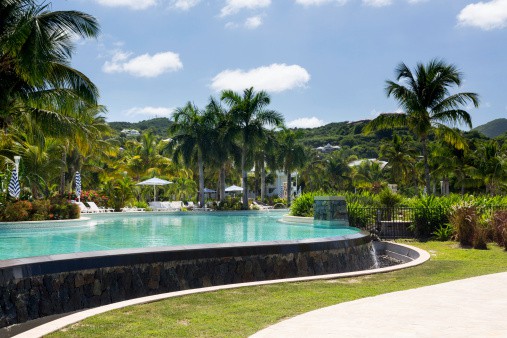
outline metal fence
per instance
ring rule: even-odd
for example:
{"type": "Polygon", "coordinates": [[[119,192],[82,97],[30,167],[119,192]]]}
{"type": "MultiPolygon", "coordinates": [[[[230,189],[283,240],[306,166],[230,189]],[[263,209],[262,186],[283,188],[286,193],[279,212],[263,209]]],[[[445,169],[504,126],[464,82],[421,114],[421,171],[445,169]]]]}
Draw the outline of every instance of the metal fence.
{"type": "Polygon", "coordinates": [[[405,207],[381,208],[369,208],[349,207],[348,212],[350,225],[370,232],[382,239],[411,238],[422,238],[429,237],[433,231],[441,225],[448,222],[446,212],[441,208],[429,208],[421,209],[405,207]]]}

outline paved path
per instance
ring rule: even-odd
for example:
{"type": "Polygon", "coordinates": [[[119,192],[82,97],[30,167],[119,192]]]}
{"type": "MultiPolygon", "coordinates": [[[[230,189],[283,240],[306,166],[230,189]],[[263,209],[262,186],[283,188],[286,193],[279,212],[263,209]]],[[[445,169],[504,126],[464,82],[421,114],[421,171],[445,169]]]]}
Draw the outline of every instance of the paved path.
{"type": "Polygon", "coordinates": [[[339,304],[310,312],[281,322],[265,329],[251,336],[256,338],[265,337],[362,337],[406,337],[507,337],[507,273],[499,273],[404,291],[396,292],[339,304]]]}

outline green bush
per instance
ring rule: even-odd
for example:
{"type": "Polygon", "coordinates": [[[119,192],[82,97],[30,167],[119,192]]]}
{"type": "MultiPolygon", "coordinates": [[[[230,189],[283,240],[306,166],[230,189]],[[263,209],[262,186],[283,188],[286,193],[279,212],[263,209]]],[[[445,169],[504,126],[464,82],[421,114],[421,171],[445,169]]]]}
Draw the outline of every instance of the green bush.
{"type": "Polygon", "coordinates": [[[375,220],[375,216],[359,202],[355,201],[347,203],[347,208],[349,220],[350,225],[356,227],[364,229],[367,228],[369,224],[374,224],[375,220]]]}
{"type": "Polygon", "coordinates": [[[50,200],[34,200],[32,203],[32,215],[31,219],[35,221],[45,220],[49,219],[50,204],[50,200]]]}
{"type": "Polygon", "coordinates": [[[290,215],[294,216],[305,217],[314,217],[314,200],[315,196],[319,196],[328,195],[321,192],[317,191],[313,192],[304,193],[297,197],[293,202],[290,208],[290,215]]]}
{"type": "Polygon", "coordinates": [[[414,208],[414,222],[411,228],[417,238],[430,238],[433,232],[437,230],[439,227],[448,222],[448,216],[450,208],[449,201],[445,199],[438,198],[432,195],[422,196],[410,200],[409,205],[410,207],[414,208]]]}
{"type": "Polygon", "coordinates": [[[447,223],[446,224],[440,225],[440,227],[432,233],[435,240],[442,241],[447,241],[451,239],[453,235],[454,231],[453,226],[447,223]]]}
{"type": "Polygon", "coordinates": [[[32,204],[28,201],[21,200],[16,202],[7,204],[4,210],[3,215],[4,221],[10,221],[8,222],[17,221],[26,221],[30,220],[32,209],[32,204]]]}

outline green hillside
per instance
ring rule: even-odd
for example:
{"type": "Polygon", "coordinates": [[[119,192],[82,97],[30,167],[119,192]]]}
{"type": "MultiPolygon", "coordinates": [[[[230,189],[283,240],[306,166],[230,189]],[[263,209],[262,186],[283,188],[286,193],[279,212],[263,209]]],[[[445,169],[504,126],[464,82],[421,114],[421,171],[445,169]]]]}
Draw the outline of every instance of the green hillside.
{"type": "Polygon", "coordinates": [[[507,119],[505,118],[498,118],[500,119],[496,119],[472,129],[473,131],[477,131],[485,135],[490,138],[494,138],[503,134],[507,132],[507,119]]]}
{"type": "Polygon", "coordinates": [[[111,122],[107,123],[111,126],[111,128],[119,132],[124,129],[133,129],[137,130],[141,133],[147,130],[151,130],[157,135],[164,137],[168,137],[168,130],[172,122],[167,118],[153,118],[155,119],[146,120],[138,122],[133,123],[129,122],[111,122]]]}

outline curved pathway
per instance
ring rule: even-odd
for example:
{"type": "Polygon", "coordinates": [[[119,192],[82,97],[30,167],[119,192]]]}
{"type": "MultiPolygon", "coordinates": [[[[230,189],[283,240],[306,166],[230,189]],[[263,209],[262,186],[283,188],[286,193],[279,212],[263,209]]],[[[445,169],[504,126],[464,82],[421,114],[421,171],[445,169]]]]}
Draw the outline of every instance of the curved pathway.
{"type": "Polygon", "coordinates": [[[391,337],[507,337],[507,272],[482,276],[409,290],[391,293],[344,303],[309,312],[281,322],[256,333],[251,337],[305,337],[391,337]]]}

